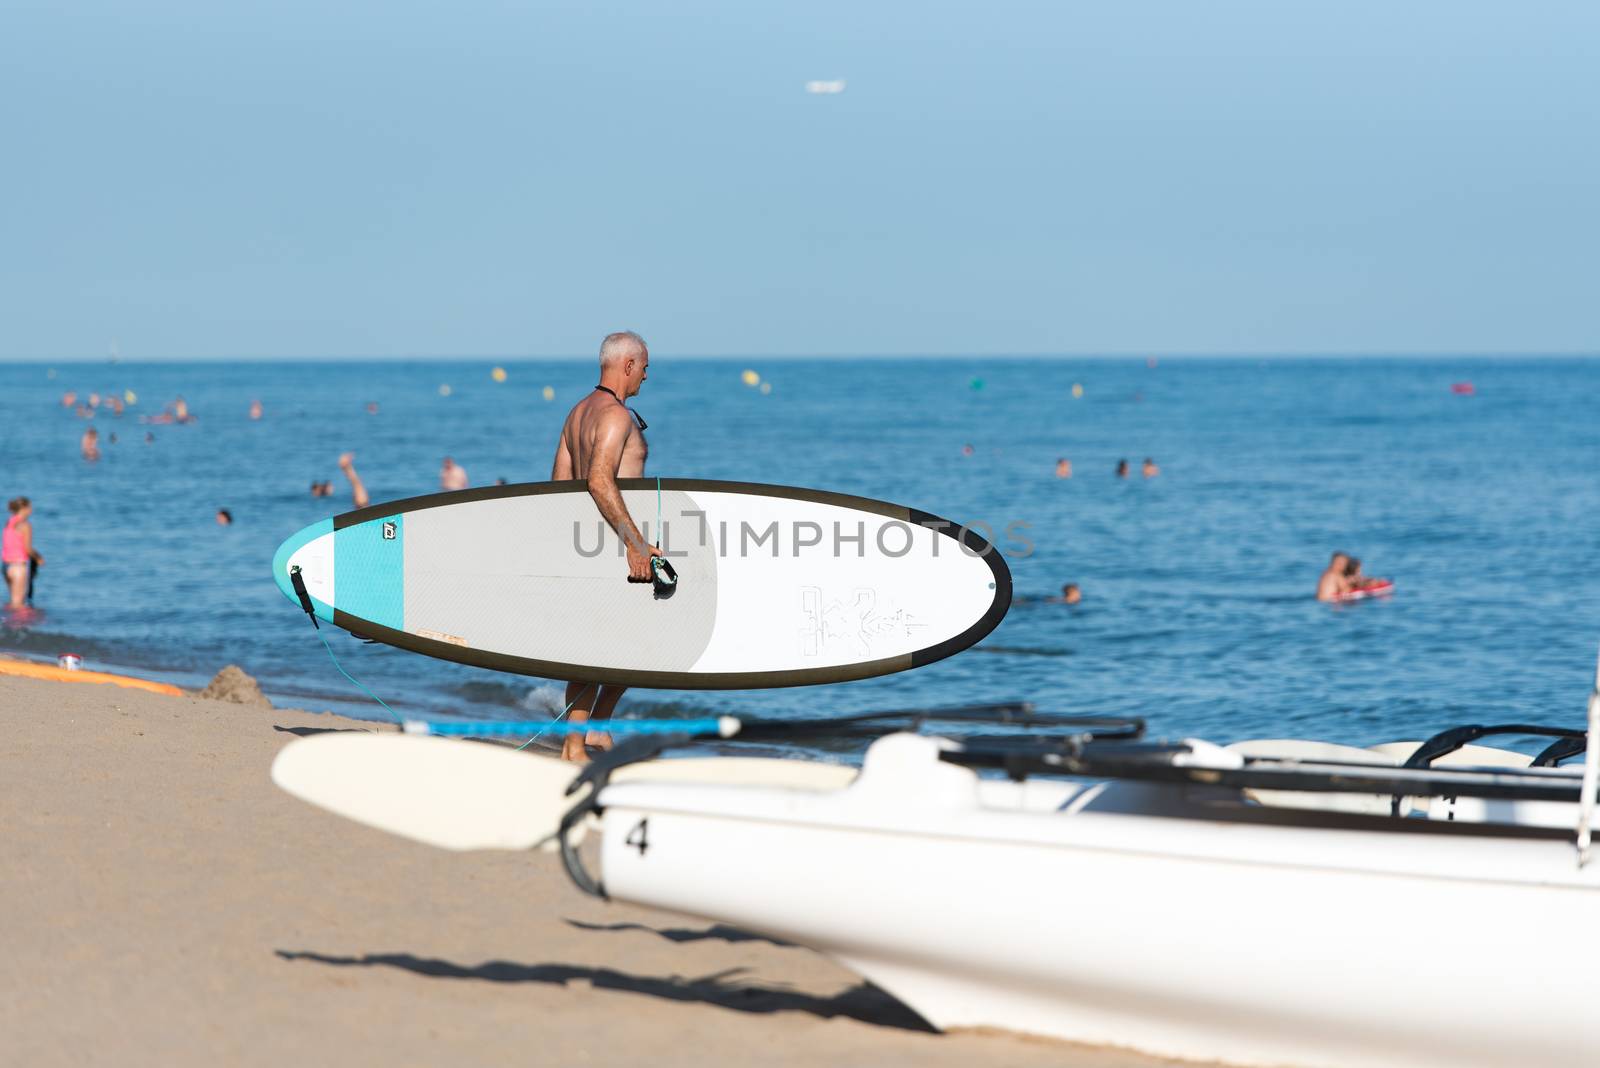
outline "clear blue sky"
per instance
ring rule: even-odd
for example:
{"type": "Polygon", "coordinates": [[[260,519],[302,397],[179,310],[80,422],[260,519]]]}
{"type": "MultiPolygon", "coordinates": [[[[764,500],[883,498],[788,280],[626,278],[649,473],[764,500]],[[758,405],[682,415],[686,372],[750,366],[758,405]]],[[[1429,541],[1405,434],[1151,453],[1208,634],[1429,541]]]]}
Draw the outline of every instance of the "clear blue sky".
{"type": "Polygon", "coordinates": [[[591,354],[607,329],[638,328],[660,354],[1600,352],[1600,4],[1576,3],[869,3],[355,3],[6,0],[0,21],[0,359],[103,357],[115,341],[123,357],[591,354]],[[807,79],[848,79],[843,95],[806,95],[807,79]]]}

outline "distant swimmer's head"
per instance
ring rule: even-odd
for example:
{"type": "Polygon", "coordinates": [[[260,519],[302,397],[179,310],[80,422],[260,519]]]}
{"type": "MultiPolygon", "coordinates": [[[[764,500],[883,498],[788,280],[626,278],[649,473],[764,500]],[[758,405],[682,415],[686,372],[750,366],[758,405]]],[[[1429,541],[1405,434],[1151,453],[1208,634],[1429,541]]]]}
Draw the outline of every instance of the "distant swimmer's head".
{"type": "Polygon", "coordinates": [[[1063,586],[1062,591],[1062,599],[1066,604],[1071,605],[1079,603],[1082,598],[1080,587],[1075,583],[1068,583],[1063,586]]]}
{"type": "Polygon", "coordinates": [[[1352,577],[1360,573],[1361,565],[1361,561],[1357,558],[1349,557],[1344,568],[1344,574],[1348,577],[1352,577]]]}
{"type": "Polygon", "coordinates": [[[230,510],[225,508],[217,509],[216,518],[217,525],[227,526],[232,524],[233,520],[230,510]]]}
{"type": "Polygon", "coordinates": [[[1123,478],[1127,477],[1129,472],[1129,462],[1125,459],[1120,459],[1116,469],[1116,476],[1123,478]]]}
{"type": "Polygon", "coordinates": [[[632,331],[623,331],[610,334],[603,340],[599,355],[601,382],[605,385],[610,378],[619,379],[623,388],[615,391],[624,398],[636,395],[647,376],[649,356],[647,345],[640,335],[632,331]]]}
{"type": "Polygon", "coordinates": [[[1329,565],[1330,569],[1342,570],[1348,563],[1350,559],[1349,555],[1342,551],[1334,551],[1331,556],[1329,565]]]}

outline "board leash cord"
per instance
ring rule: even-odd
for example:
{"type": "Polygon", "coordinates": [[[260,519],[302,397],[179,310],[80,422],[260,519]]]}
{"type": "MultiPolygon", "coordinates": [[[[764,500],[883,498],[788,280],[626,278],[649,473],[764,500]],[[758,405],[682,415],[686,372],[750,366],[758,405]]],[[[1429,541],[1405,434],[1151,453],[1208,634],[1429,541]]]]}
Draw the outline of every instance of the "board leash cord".
{"type": "Polygon", "coordinates": [[[335,667],[342,675],[383,708],[393,717],[395,721],[403,726],[406,721],[385,702],[347,671],[338,659],[326,638],[318,627],[317,635],[328,653],[335,667]]]}
{"type": "MultiPolygon", "coordinates": [[[[412,733],[430,733],[412,730],[412,725],[424,721],[407,721],[391,707],[345,669],[321,630],[299,567],[290,569],[291,583],[320,640],[337,670],[348,680],[379,705],[404,729],[412,733]]],[[[510,733],[522,734],[536,726],[537,730],[516,749],[522,750],[553,729],[562,735],[576,733],[587,726],[561,722],[593,684],[586,684],[552,721],[542,724],[523,723],[520,729],[510,733]]]]}
{"type": "MultiPolygon", "coordinates": [[[[557,729],[558,733],[562,735],[577,733],[572,723],[562,723],[568,713],[594,684],[586,684],[552,721],[540,725],[538,730],[520,745],[516,747],[516,751],[522,751],[553,729],[557,729]]],[[[424,723],[428,721],[410,721],[402,727],[409,733],[428,733],[430,732],[412,730],[412,724],[424,723]]],[[[596,688],[596,701],[599,697],[598,687],[596,688]]],[[[517,730],[518,735],[526,732],[523,730],[517,730]]]]}
{"type": "Polygon", "coordinates": [[[385,702],[344,668],[320,629],[311,600],[299,567],[290,567],[291,584],[303,609],[312,623],[318,637],[336,668],[343,676],[384,709],[398,723],[403,725],[404,719],[385,702]]]}

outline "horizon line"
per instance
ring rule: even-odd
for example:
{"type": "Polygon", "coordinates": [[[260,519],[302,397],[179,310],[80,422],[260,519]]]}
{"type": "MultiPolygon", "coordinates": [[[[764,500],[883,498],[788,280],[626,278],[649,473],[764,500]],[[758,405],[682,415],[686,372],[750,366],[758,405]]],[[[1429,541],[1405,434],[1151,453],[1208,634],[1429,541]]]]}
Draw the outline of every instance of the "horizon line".
{"type": "MultiPolygon", "coordinates": [[[[1600,359],[1600,350],[1510,351],[1310,351],[1263,353],[1240,352],[1166,352],[950,353],[772,353],[768,354],[728,353],[662,353],[670,360],[719,362],[745,360],[757,361],[914,360],[960,361],[1009,360],[1103,360],[1107,361],[1190,360],[1361,360],[1380,359],[1452,360],[1600,359]]],[[[502,362],[575,362],[596,360],[597,354],[471,354],[206,355],[202,356],[102,356],[0,357],[0,364],[20,365],[81,364],[255,363],[502,362]]]]}

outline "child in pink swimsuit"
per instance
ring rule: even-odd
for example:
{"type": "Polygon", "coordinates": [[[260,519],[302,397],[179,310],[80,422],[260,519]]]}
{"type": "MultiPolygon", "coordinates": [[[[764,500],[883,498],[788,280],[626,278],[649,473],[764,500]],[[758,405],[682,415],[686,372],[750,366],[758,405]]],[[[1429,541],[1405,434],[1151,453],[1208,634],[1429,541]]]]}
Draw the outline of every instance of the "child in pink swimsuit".
{"type": "Polygon", "coordinates": [[[31,503],[28,498],[20,497],[9,501],[10,514],[0,538],[0,563],[3,567],[10,594],[10,607],[23,608],[27,602],[30,574],[30,564],[34,562],[42,563],[42,557],[32,550],[32,527],[28,521],[31,514],[31,503]]]}

